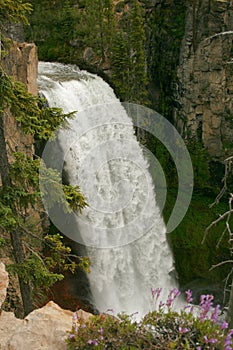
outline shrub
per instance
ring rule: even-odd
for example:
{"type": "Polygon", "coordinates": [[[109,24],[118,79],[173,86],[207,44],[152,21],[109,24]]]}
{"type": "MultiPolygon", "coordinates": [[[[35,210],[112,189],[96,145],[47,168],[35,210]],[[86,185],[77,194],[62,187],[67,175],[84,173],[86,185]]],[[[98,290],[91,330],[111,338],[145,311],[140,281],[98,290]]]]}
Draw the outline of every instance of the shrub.
{"type": "Polygon", "coordinates": [[[135,317],[122,314],[116,317],[106,314],[91,317],[87,323],[77,317],[77,313],[74,313],[73,325],[72,330],[67,341],[69,350],[82,349],[112,349],[130,350],[139,349],[156,349],[160,350],[171,349],[188,349],[205,350],[203,349],[229,350],[233,350],[233,329],[228,330],[228,324],[224,321],[220,321],[219,316],[221,312],[219,304],[213,307],[213,295],[202,295],[198,306],[192,305],[192,294],[189,289],[186,293],[186,303],[181,311],[177,312],[173,310],[174,301],[181,293],[175,288],[170,292],[165,303],[158,300],[161,292],[161,288],[156,289],[151,289],[155,310],[144,316],[139,322],[135,321],[135,317]]]}

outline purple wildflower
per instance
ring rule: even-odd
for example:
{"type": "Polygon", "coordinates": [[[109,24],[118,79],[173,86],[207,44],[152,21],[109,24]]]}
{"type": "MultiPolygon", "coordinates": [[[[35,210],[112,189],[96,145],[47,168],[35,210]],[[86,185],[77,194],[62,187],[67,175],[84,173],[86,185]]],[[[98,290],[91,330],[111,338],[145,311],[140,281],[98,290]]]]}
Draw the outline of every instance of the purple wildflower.
{"type": "Polygon", "coordinates": [[[233,349],[232,346],[233,343],[232,342],[233,329],[230,329],[225,339],[224,344],[224,350],[231,350],[233,349]]]}
{"type": "Polygon", "coordinates": [[[228,323],[225,321],[224,320],[220,326],[220,328],[221,330],[229,328],[228,327],[228,323]]]}
{"type": "Polygon", "coordinates": [[[155,295],[155,290],[156,289],[152,288],[151,289],[152,298],[154,299],[155,295]]]}
{"type": "Polygon", "coordinates": [[[192,291],[190,290],[188,290],[184,293],[186,293],[186,299],[187,303],[191,303],[193,300],[192,295],[192,291]]]}
{"type": "Polygon", "coordinates": [[[160,301],[159,306],[159,310],[161,310],[163,308],[164,304],[162,301],[160,301]]]}
{"type": "Polygon", "coordinates": [[[88,343],[90,345],[98,346],[96,345],[98,345],[98,341],[96,339],[94,340],[90,340],[92,339],[88,340],[87,344],[88,343]]]}
{"type": "Polygon", "coordinates": [[[208,343],[212,343],[213,344],[218,342],[219,341],[215,338],[212,338],[208,339],[208,338],[206,335],[203,337],[205,342],[208,343]]]}
{"type": "Polygon", "coordinates": [[[200,317],[201,320],[203,320],[205,319],[213,304],[213,302],[212,302],[214,297],[212,296],[214,295],[201,295],[200,300],[200,305],[202,309],[200,317]]]}
{"type": "Polygon", "coordinates": [[[155,290],[156,294],[156,299],[158,299],[161,293],[162,289],[163,288],[156,288],[156,292],[155,290]]]}
{"type": "Polygon", "coordinates": [[[73,335],[72,333],[70,336],[69,334],[69,339],[71,339],[75,337],[74,333],[73,335]]]}
{"type": "Polygon", "coordinates": [[[166,305],[169,309],[170,308],[174,300],[172,297],[168,297],[167,302],[166,300],[166,305]]]}
{"type": "Polygon", "coordinates": [[[166,305],[169,309],[177,296],[178,297],[181,294],[179,290],[177,288],[173,288],[170,292],[167,299],[166,304],[166,305]]]}
{"type": "Polygon", "coordinates": [[[182,328],[180,325],[179,328],[179,333],[183,333],[182,334],[189,332],[189,329],[187,328],[182,328]]]}
{"type": "Polygon", "coordinates": [[[211,320],[214,322],[212,323],[216,323],[218,320],[218,318],[220,307],[219,303],[218,306],[217,304],[212,314],[211,315],[211,320]]]}
{"type": "Polygon", "coordinates": [[[73,321],[76,321],[77,319],[77,313],[75,311],[73,314],[73,321]]]}
{"type": "Polygon", "coordinates": [[[181,293],[177,288],[173,288],[172,291],[171,291],[174,296],[174,298],[178,297],[181,293]]]}

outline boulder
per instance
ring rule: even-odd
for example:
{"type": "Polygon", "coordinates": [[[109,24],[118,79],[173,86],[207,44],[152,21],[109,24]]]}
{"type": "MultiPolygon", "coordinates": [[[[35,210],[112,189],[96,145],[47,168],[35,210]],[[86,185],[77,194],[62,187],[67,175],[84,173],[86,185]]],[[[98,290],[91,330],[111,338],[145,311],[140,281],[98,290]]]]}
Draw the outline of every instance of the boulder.
{"type": "MultiPolygon", "coordinates": [[[[52,301],[50,301],[43,307],[32,312],[24,319],[17,319],[13,313],[9,312],[1,311],[0,318],[0,350],[67,350],[67,345],[65,340],[68,336],[72,328],[73,320],[73,312],[68,310],[64,310],[52,301]]],[[[5,265],[0,262],[0,299],[1,305],[4,300],[6,295],[6,290],[8,283],[8,275],[5,269],[5,265]]],[[[83,319],[86,323],[91,315],[91,314],[79,309],[77,312],[78,319],[83,319]]]]}
{"type": "Polygon", "coordinates": [[[8,274],[5,269],[5,265],[1,262],[0,263],[0,308],[3,303],[6,297],[6,293],[9,281],[8,276],[8,274]]]}
{"type": "MultiPolygon", "coordinates": [[[[58,305],[51,301],[42,308],[35,310],[22,320],[15,317],[14,314],[2,311],[0,318],[0,337],[1,341],[0,348],[2,350],[26,350],[24,349],[33,350],[66,350],[67,346],[65,339],[67,338],[72,327],[73,317],[73,312],[61,309],[58,305]]],[[[81,310],[77,312],[79,318],[84,318],[85,322],[88,321],[91,314],[89,314],[81,310]]]]}

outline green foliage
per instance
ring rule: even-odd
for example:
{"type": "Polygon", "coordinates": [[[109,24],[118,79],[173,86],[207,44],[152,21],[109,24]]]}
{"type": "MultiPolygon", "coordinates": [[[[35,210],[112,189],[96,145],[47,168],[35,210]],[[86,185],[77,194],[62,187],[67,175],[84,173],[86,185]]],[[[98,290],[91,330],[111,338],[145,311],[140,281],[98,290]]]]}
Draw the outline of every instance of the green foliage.
{"type": "Polygon", "coordinates": [[[35,41],[39,48],[39,58],[43,60],[58,61],[77,64],[82,67],[86,64],[100,68],[111,66],[111,83],[116,90],[118,97],[125,101],[136,102],[143,104],[148,104],[148,96],[147,89],[148,81],[146,69],[146,59],[145,46],[146,42],[142,6],[138,0],[133,1],[133,4],[128,7],[127,5],[123,6],[123,20],[119,21],[113,0],[86,0],[78,4],[74,1],[68,0],[63,4],[56,2],[56,6],[51,2],[44,0],[43,4],[36,1],[32,0],[35,9],[30,18],[31,27],[28,31],[28,39],[35,41]],[[87,48],[91,49],[90,57],[86,57],[84,53],[87,48]]]}
{"type": "Polygon", "coordinates": [[[130,56],[129,47],[127,41],[127,35],[122,31],[124,30],[120,30],[114,35],[113,41],[111,59],[112,79],[116,93],[121,99],[123,101],[127,101],[130,95],[130,89],[129,84],[131,72],[130,71],[130,56]]]}
{"type": "Polygon", "coordinates": [[[49,208],[51,208],[58,203],[62,207],[64,212],[68,213],[74,210],[80,212],[87,204],[83,195],[80,191],[80,188],[77,186],[74,187],[70,185],[63,185],[60,174],[55,170],[51,168],[47,168],[41,161],[40,176],[40,185],[41,195],[49,208]]]}
{"type": "Polygon", "coordinates": [[[112,0],[102,0],[92,1],[88,0],[77,3],[71,0],[67,0],[63,3],[58,1],[55,2],[45,1],[39,3],[35,0],[32,0],[34,11],[30,18],[31,27],[27,29],[28,40],[32,40],[39,46],[39,59],[52,61],[51,60],[69,63],[83,64],[83,49],[90,47],[93,49],[95,57],[94,61],[96,65],[105,60],[105,56],[110,47],[112,34],[114,25],[113,22],[113,9],[112,0]]]}
{"type": "Polygon", "coordinates": [[[192,162],[194,174],[194,181],[195,191],[201,191],[206,191],[204,192],[212,191],[213,193],[213,188],[211,188],[210,183],[210,178],[209,161],[208,157],[207,152],[202,145],[198,142],[189,142],[188,147],[192,162]]]}
{"type": "MultiPolygon", "coordinates": [[[[202,145],[195,143],[190,143],[188,146],[193,166],[194,174],[194,193],[190,205],[184,218],[177,228],[173,232],[168,235],[169,242],[174,253],[175,265],[179,278],[179,283],[181,288],[192,288],[195,293],[195,297],[199,297],[200,293],[214,291],[218,302],[223,302],[223,295],[224,281],[230,270],[230,266],[224,265],[210,271],[211,266],[229,258],[229,250],[226,236],[222,241],[222,245],[218,248],[218,241],[224,228],[224,222],[213,228],[206,241],[202,245],[202,241],[207,227],[210,222],[215,220],[218,215],[227,209],[227,203],[226,201],[213,208],[209,207],[218,191],[217,182],[213,186],[213,174],[210,175],[209,160],[206,153],[202,145]]],[[[178,179],[175,166],[169,153],[164,146],[150,134],[145,135],[147,148],[155,155],[165,172],[168,190],[165,207],[163,213],[166,223],[170,216],[174,206],[177,194],[178,179]]]]}
{"type": "Polygon", "coordinates": [[[80,26],[82,18],[79,12],[77,4],[71,0],[67,0],[63,2],[59,1],[53,1],[53,2],[45,0],[39,2],[36,0],[31,0],[34,10],[29,18],[30,26],[26,28],[26,32],[27,40],[35,42],[38,47],[39,59],[43,60],[54,61],[52,60],[73,63],[80,57],[81,35],[77,35],[77,31],[80,26]]]}
{"type": "MultiPolygon", "coordinates": [[[[202,295],[200,302],[198,311],[194,315],[192,306],[189,301],[179,313],[172,310],[172,306],[176,297],[180,294],[178,290],[174,289],[169,293],[168,300],[164,303],[160,302],[158,309],[147,314],[139,321],[135,322],[134,317],[123,314],[114,317],[110,315],[103,314],[99,316],[93,316],[86,322],[82,319],[78,318],[76,313],[74,313],[72,332],[67,340],[69,350],[80,349],[89,349],[93,348],[118,350],[155,349],[159,350],[170,349],[193,349],[204,350],[230,349],[229,345],[232,344],[232,338],[233,330],[228,330],[228,324],[224,321],[219,321],[219,305],[211,311],[213,296],[209,295],[202,295]]],[[[154,301],[157,303],[159,295],[157,290],[152,289],[154,301]]],[[[191,292],[187,290],[187,292],[191,301],[191,292]]]]}
{"type": "Polygon", "coordinates": [[[85,200],[83,195],[80,191],[79,185],[74,187],[70,185],[63,185],[63,189],[65,196],[66,200],[68,203],[71,209],[75,211],[82,212],[82,209],[87,206],[87,202],[85,200]]]}
{"type": "Polygon", "coordinates": [[[111,70],[112,72],[111,80],[118,96],[121,100],[138,103],[146,105],[148,104],[148,94],[147,89],[148,81],[146,69],[146,64],[145,41],[146,41],[142,8],[139,1],[135,0],[132,6],[123,13],[122,18],[122,22],[113,39],[113,45],[110,57],[111,70]]]}
{"type": "Polygon", "coordinates": [[[112,39],[115,27],[115,24],[113,8],[113,0],[95,0],[97,1],[89,0],[85,0],[84,22],[86,27],[86,35],[84,39],[86,45],[92,47],[96,53],[100,57],[100,61],[105,62],[106,57],[110,50],[111,46],[112,39]]]}
{"type": "Polygon", "coordinates": [[[23,83],[15,81],[5,74],[1,68],[0,70],[0,104],[1,112],[8,107],[18,122],[24,133],[34,135],[38,139],[43,140],[47,140],[54,135],[54,133],[63,123],[65,125],[68,118],[72,117],[73,113],[63,114],[61,109],[57,108],[43,108],[43,99],[32,95],[26,90],[23,83]]]}
{"type": "MultiPolygon", "coordinates": [[[[14,229],[21,233],[22,240],[26,254],[25,259],[22,263],[9,265],[10,271],[17,274],[25,283],[29,283],[35,295],[41,288],[45,290],[55,283],[63,278],[64,271],[69,270],[74,273],[77,266],[89,273],[89,259],[85,257],[72,256],[70,247],[65,246],[62,241],[63,237],[59,234],[42,237],[40,230],[31,220],[29,214],[31,206],[41,210],[41,193],[39,189],[39,174],[40,160],[31,158],[22,153],[14,153],[15,159],[11,166],[9,176],[11,185],[2,187],[0,191],[0,211],[1,227],[7,233],[14,229]],[[42,241],[44,246],[44,250],[40,250],[42,241]],[[46,250],[46,256],[43,254],[46,250]]],[[[47,185],[52,182],[54,190],[54,196],[51,205],[62,199],[61,203],[67,211],[76,210],[80,211],[86,204],[85,200],[78,187],[74,188],[72,186],[62,185],[61,181],[57,172],[52,169],[47,169],[48,176],[47,185]],[[51,174],[53,174],[53,178],[51,180],[51,174]],[[57,195],[61,192],[62,196],[57,195]]]]}
{"type": "Polygon", "coordinates": [[[6,242],[4,238],[0,237],[0,248],[4,247],[6,244],[6,242]]]}
{"type": "Polygon", "coordinates": [[[172,120],[172,110],[174,107],[174,102],[173,98],[174,94],[174,86],[176,82],[176,70],[179,62],[180,46],[184,35],[185,23],[186,5],[184,1],[176,0],[170,2],[163,1],[146,19],[146,45],[148,73],[151,86],[151,97],[153,101],[153,106],[157,111],[170,120],[172,120]]]}
{"type": "Polygon", "coordinates": [[[46,245],[49,250],[49,254],[44,259],[46,265],[49,269],[55,270],[64,271],[68,270],[74,273],[77,266],[86,272],[90,273],[90,262],[89,258],[85,257],[79,257],[79,261],[78,264],[70,258],[73,256],[71,254],[71,248],[63,244],[63,237],[59,234],[55,234],[51,235],[46,235],[44,239],[46,245]]]}
{"type": "Polygon", "coordinates": [[[132,80],[131,84],[132,92],[132,101],[137,103],[146,104],[148,97],[147,89],[146,89],[148,81],[146,71],[146,67],[145,63],[146,61],[145,48],[146,36],[145,38],[144,22],[142,12],[142,8],[138,0],[134,0],[134,1],[130,15],[130,23],[131,21],[130,30],[130,35],[129,37],[131,50],[132,71],[131,76],[132,80]]]}
{"type": "MultiPolygon", "coordinates": [[[[222,241],[221,248],[217,246],[224,228],[224,223],[220,223],[215,227],[211,231],[205,242],[201,244],[208,224],[227,209],[227,203],[221,203],[215,207],[211,208],[209,206],[213,201],[215,197],[206,196],[202,194],[194,194],[190,206],[185,217],[178,227],[168,236],[174,255],[175,261],[175,265],[179,278],[179,283],[181,288],[191,288],[194,292],[197,299],[201,293],[206,292],[214,291],[216,301],[223,304],[223,295],[224,281],[230,270],[230,266],[224,265],[216,268],[210,271],[211,267],[229,258],[229,247],[226,236],[222,241]]],[[[173,203],[169,203],[172,208],[173,203]]],[[[165,210],[169,211],[169,207],[165,210]]]]}
{"type": "MultiPolygon", "coordinates": [[[[8,179],[0,189],[0,215],[1,227],[4,231],[4,235],[10,237],[16,262],[8,266],[11,272],[17,274],[21,282],[29,286],[34,295],[39,295],[41,290],[44,291],[56,282],[62,279],[64,271],[69,270],[73,273],[77,267],[88,272],[90,263],[88,258],[71,255],[71,249],[63,244],[61,234],[43,237],[39,216],[35,211],[42,212],[41,196],[46,196],[46,187],[42,194],[39,185],[39,169],[42,168],[40,176],[45,178],[46,186],[52,186],[54,192],[50,204],[52,206],[58,201],[66,213],[74,210],[80,212],[87,204],[78,186],[63,185],[59,175],[56,170],[43,168],[43,164],[41,159],[27,156],[23,153],[17,152],[11,155],[11,164],[8,164],[8,179]]],[[[47,140],[51,137],[55,137],[55,130],[62,125],[66,125],[67,118],[72,117],[73,113],[63,114],[60,109],[50,108],[45,108],[43,100],[28,93],[23,84],[12,79],[0,67],[0,115],[1,119],[6,107],[10,110],[23,132],[34,135],[38,140],[47,140]]],[[[24,296],[24,306],[26,312],[31,310],[30,303],[26,304],[24,296]]],[[[1,248],[5,241],[0,241],[1,248]]]]}
{"type": "Polygon", "coordinates": [[[38,180],[39,160],[33,159],[29,157],[22,153],[18,152],[19,153],[14,153],[15,161],[11,166],[9,175],[10,183],[8,186],[4,186],[1,191],[1,198],[3,203],[7,204],[14,210],[18,210],[27,209],[31,206],[35,204],[39,197],[40,196],[38,184],[38,180]]]}
{"type": "Polygon", "coordinates": [[[1,229],[6,230],[10,230],[16,226],[17,224],[17,219],[13,213],[11,208],[3,203],[2,198],[0,200],[0,218],[1,226],[0,224],[1,229]]]}
{"type": "Polygon", "coordinates": [[[32,11],[32,7],[30,3],[24,2],[21,0],[0,0],[0,58],[6,54],[9,47],[9,41],[6,37],[7,35],[6,30],[6,26],[13,23],[21,23],[28,24],[28,22],[27,15],[32,11]]]}
{"type": "Polygon", "coordinates": [[[48,269],[44,260],[38,255],[34,253],[28,256],[25,261],[21,264],[14,264],[8,265],[8,271],[19,276],[25,283],[33,285],[34,289],[33,288],[34,294],[37,290],[37,288],[43,287],[45,290],[52,286],[56,282],[62,280],[64,276],[60,274],[55,273],[48,269]]]}
{"type": "Polygon", "coordinates": [[[32,11],[32,7],[30,3],[26,3],[21,0],[13,0],[15,1],[9,0],[0,0],[0,22],[2,27],[5,23],[9,23],[22,22],[28,24],[28,21],[26,16],[32,11]]]}

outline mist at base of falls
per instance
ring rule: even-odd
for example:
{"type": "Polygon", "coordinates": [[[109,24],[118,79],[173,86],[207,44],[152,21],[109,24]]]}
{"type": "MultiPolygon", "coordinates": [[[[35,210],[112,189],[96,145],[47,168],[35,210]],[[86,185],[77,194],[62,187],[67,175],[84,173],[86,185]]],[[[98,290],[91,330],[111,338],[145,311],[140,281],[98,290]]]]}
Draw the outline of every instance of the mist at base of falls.
{"type": "Polygon", "coordinates": [[[61,232],[79,243],[84,244],[86,252],[91,261],[91,273],[87,275],[96,308],[102,313],[112,308],[115,313],[122,312],[129,314],[136,312],[142,315],[152,309],[151,288],[164,288],[161,297],[165,301],[170,290],[177,285],[174,276],[173,257],[166,238],[166,229],[156,199],[153,182],[148,169],[149,165],[143,154],[142,149],[136,139],[132,121],[108,84],[99,77],[84,71],[81,71],[75,66],[52,63],[39,62],[39,89],[47,100],[50,107],[61,107],[65,113],[77,111],[74,118],[70,120],[68,129],[62,129],[58,131],[57,147],[52,158],[63,157],[63,169],[72,185],[79,185],[88,202],[89,206],[76,216],[71,228],[63,224],[61,232]]]}

